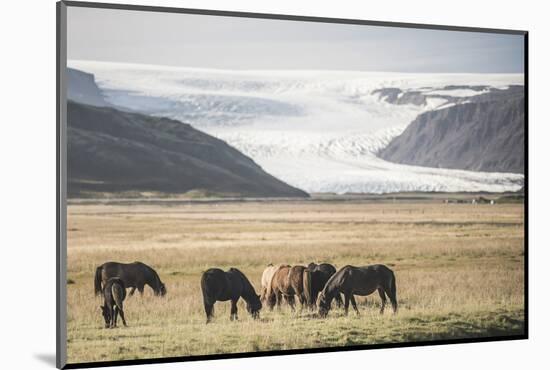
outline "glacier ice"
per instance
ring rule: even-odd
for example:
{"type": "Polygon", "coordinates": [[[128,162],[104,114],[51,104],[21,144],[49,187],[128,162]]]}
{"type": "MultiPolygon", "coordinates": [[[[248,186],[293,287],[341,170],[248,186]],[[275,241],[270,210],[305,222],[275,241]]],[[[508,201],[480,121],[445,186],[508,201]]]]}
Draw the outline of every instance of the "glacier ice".
{"type": "Polygon", "coordinates": [[[376,153],[404,130],[419,113],[451,105],[442,95],[453,97],[468,97],[483,93],[464,86],[484,86],[502,89],[508,85],[523,85],[523,74],[420,74],[342,71],[264,70],[249,71],[204,69],[83,61],[69,61],[70,67],[94,74],[109,103],[131,110],[180,120],[227,142],[252,158],[269,173],[292,185],[309,192],[358,193],[383,193],[403,191],[516,191],[523,186],[523,174],[492,173],[420,167],[390,163],[377,157],[376,153]],[[385,102],[374,90],[389,87],[422,93],[426,96],[426,103],[421,105],[406,104],[398,105],[385,102]],[[456,89],[443,89],[454,85],[461,87],[456,89]]]}

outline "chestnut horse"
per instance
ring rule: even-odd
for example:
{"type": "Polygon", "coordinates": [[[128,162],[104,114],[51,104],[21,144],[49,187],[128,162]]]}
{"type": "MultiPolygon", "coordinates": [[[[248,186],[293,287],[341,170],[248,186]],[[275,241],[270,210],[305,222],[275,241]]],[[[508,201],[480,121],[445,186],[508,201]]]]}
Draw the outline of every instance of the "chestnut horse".
{"type": "Polygon", "coordinates": [[[295,308],[294,296],[298,297],[302,308],[305,306],[310,306],[312,298],[311,291],[311,272],[304,266],[295,266],[283,265],[278,267],[274,273],[266,293],[267,299],[267,305],[271,310],[276,304],[279,308],[283,296],[293,311],[295,308]]]}

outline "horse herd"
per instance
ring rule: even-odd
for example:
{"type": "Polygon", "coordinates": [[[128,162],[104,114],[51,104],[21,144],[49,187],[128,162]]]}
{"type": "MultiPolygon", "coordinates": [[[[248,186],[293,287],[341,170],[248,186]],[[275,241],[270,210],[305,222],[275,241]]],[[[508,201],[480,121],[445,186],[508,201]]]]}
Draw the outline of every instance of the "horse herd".
{"type": "MultiPolygon", "coordinates": [[[[203,272],[200,282],[207,324],[213,317],[214,304],[218,301],[231,301],[230,320],[237,320],[237,302],[241,298],[245,301],[247,310],[254,319],[259,318],[260,311],[265,304],[271,311],[275,306],[279,307],[284,300],[295,311],[296,297],[302,308],[317,309],[320,317],[326,317],[334,300],[339,308],[343,305],[347,316],[350,301],[355,312],[359,314],[354,295],[367,296],[377,291],[381,299],[380,314],[384,312],[387,299],[389,298],[394,314],[397,310],[396,283],[394,272],[386,266],[381,264],[359,267],[347,265],[337,270],[333,265],[326,263],[316,264],[311,262],[307,267],[300,265],[268,265],[261,276],[261,290],[259,296],[247,277],[238,268],[231,268],[226,271],[218,268],[211,268],[203,272]]],[[[168,292],[155,270],[143,263],[137,262],[127,264],[115,262],[108,262],[96,268],[94,286],[96,295],[103,295],[104,303],[101,308],[106,328],[116,327],[118,314],[126,327],[123,307],[123,302],[126,296],[126,289],[131,288],[129,294],[133,295],[136,289],[142,294],[146,285],[150,286],[156,295],[163,296],[168,292]]]]}

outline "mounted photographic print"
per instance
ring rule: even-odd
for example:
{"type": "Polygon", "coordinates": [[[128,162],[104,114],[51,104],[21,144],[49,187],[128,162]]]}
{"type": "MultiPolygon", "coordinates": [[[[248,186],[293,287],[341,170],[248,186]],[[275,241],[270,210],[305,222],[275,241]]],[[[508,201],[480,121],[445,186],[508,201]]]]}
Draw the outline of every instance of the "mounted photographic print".
{"type": "Polygon", "coordinates": [[[60,1],[58,5],[58,266],[58,367],[67,368],[365,349],[527,338],[527,219],[527,32],[323,18],[60,1]]]}

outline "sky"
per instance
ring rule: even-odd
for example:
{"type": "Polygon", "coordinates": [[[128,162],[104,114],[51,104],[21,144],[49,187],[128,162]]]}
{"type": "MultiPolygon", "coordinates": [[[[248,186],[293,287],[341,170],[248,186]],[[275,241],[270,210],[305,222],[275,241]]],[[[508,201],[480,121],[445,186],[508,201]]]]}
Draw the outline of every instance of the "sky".
{"type": "Polygon", "coordinates": [[[220,69],[289,69],[342,70],[433,73],[522,73],[524,68],[524,48],[522,35],[512,35],[372,26],[198,15],[73,7],[68,7],[68,60],[88,60],[220,69]]]}

